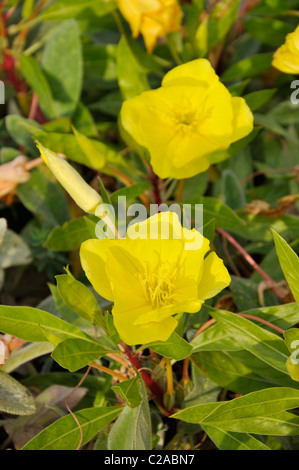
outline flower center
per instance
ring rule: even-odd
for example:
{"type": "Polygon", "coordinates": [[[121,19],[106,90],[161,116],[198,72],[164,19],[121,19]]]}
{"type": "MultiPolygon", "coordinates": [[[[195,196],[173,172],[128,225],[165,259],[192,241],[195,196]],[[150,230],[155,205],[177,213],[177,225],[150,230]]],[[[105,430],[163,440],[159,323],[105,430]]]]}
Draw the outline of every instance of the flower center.
{"type": "Polygon", "coordinates": [[[146,299],[150,301],[154,307],[161,307],[165,305],[169,305],[172,301],[173,293],[175,285],[173,280],[175,273],[175,269],[169,266],[166,269],[162,267],[158,273],[151,271],[149,266],[147,266],[146,274],[144,275],[140,274],[141,285],[142,284],[146,299]]]}
{"type": "Polygon", "coordinates": [[[192,133],[196,130],[195,129],[197,123],[195,113],[192,111],[181,111],[176,113],[175,118],[176,125],[178,131],[184,134],[188,133],[192,133]]]}

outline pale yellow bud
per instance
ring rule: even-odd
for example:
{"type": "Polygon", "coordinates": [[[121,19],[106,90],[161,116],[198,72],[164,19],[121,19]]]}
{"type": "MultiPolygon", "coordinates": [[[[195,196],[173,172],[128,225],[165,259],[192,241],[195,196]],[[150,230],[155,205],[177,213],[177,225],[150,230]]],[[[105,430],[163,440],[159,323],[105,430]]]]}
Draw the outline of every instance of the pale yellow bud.
{"type": "Polygon", "coordinates": [[[88,213],[94,213],[98,205],[102,203],[102,199],[96,191],[88,185],[76,170],[65,160],[53,152],[46,148],[37,141],[37,146],[44,161],[57,179],[81,209],[88,213]]]}

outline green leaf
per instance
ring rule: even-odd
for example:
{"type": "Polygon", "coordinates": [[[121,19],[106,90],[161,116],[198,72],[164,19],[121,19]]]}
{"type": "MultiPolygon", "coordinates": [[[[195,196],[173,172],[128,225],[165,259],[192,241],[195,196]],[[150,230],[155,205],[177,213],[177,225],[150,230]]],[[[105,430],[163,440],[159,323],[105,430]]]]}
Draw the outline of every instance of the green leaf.
{"type": "Polygon", "coordinates": [[[293,27],[289,24],[285,22],[275,19],[271,18],[258,18],[256,17],[254,18],[245,19],[245,28],[251,35],[251,36],[265,44],[267,44],[273,47],[277,47],[281,46],[284,42],[287,34],[293,32],[293,27]]]}
{"type": "Polygon", "coordinates": [[[216,228],[220,227],[229,229],[230,228],[236,228],[244,226],[244,223],[240,217],[230,208],[225,204],[219,200],[215,198],[211,197],[193,197],[195,198],[184,200],[183,203],[186,204],[203,204],[203,209],[204,225],[212,219],[215,219],[216,228]]]}
{"type": "Polygon", "coordinates": [[[92,140],[82,134],[73,127],[73,131],[75,135],[78,144],[85,155],[86,159],[90,162],[87,166],[92,166],[96,165],[97,169],[105,166],[105,157],[98,149],[94,144],[92,140]]]}
{"type": "Polygon", "coordinates": [[[76,450],[81,440],[81,430],[83,434],[82,446],[88,443],[100,430],[104,428],[117,417],[124,407],[118,405],[117,407],[89,408],[76,412],[75,415],[80,425],[80,430],[73,416],[68,415],[61,418],[45,429],[25,445],[22,450],[76,450]]]}
{"type": "Polygon", "coordinates": [[[149,84],[146,75],[137,59],[134,54],[130,46],[126,36],[122,36],[117,49],[117,71],[119,86],[122,94],[125,99],[129,99],[134,97],[149,89],[149,84]]]}
{"type": "Polygon", "coordinates": [[[128,200],[130,199],[134,199],[145,192],[146,190],[150,188],[150,183],[148,182],[144,182],[146,183],[138,183],[134,184],[131,186],[122,188],[114,192],[110,197],[111,201],[117,203],[118,199],[118,197],[123,196],[125,196],[128,200]]]}
{"type": "Polygon", "coordinates": [[[53,107],[57,116],[71,116],[79,101],[81,92],[83,71],[83,63],[79,28],[75,20],[71,19],[63,22],[54,29],[45,46],[42,62],[42,67],[52,92],[53,100],[53,107]]]}
{"type": "MultiPolygon", "coordinates": [[[[75,136],[70,134],[56,133],[51,133],[44,134],[35,133],[37,134],[33,137],[46,147],[57,153],[62,153],[67,156],[68,159],[92,168],[96,170],[100,170],[108,173],[105,168],[102,168],[102,162],[97,158],[95,158],[91,155],[87,158],[85,153],[81,149],[75,136]]],[[[103,155],[107,163],[115,168],[123,166],[127,169],[128,166],[123,157],[117,152],[113,146],[104,143],[97,140],[92,139],[92,143],[96,148],[98,153],[103,155]]]]}
{"type": "Polygon", "coordinates": [[[19,198],[26,208],[34,214],[37,215],[40,220],[45,221],[52,226],[62,224],[69,219],[69,212],[67,202],[65,195],[58,185],[52,182],[47,175],[40,169],[36,169],[31,172],[31,177],[29,181],[17,187],[16,192],[19,198]]]}
{"type": "Polygon", "coordinates": [[[288,373],[285,364],[288,357],[288,353],[283,340],[276,335],[260,327],[249,320],[238,315],[226,311],[213,309],[208,306],[208,310],[212,317],[216,319],[223,327],[229,330],[239,344],[241,349],[245,349],[274,368],[286,374],[288,373]]]}
{"type": "Polygon", "coordinates": [[[69,338],[82,338],[88,341],[89,337],[85,333],[78,328],[62,320],[51,314],[38,309],[28,307],[0,306],[0,331],[17,337],[26,341],[35,342],[47,342],[48,338],[45,336],[44,331],[47,331],[51,333],[62,340],[69,338]]]}
{"type": "Polygon", "coordinates": [[[283,238],[273,229],[272,230],[276,249],[280,264],[286,279],[297,303],[299,303],[299,258],[296,254],[283,238]]]}
{"type": "Polygon", "coordinates": [[[103,316],[96,299],[92,292],[85,285],[78,281],[68,273],[63,275],[56,276],[58,291],[63,300],[66,305],[81,317],[93,323],[99,324],[100,326],[104,326],[105,322],[103,316]]]}
{"type": "Polygon", "coordinates": [[[163,356],[180,361],[191,355],[193,349],[191,345],[176,333],[173,333],[167,341],[163,342],[159,341],[151,343],[146,346],[163,356]]]}
{"type": "Polygon", "coordinates": [[[299,141],[299,139],[294,135],[281,126],[276,119],[272,114],[262,115],[264,114],[257,114],[256,112],[255,116],[255,120],[256,124],[260,125],[274,133],[282,136],[288,139],[289,141],[298,145],[299,141]]]}
{"type": "Polygon", "coordinates": [[[62,367],[71,371],[74,372],[84,367],[90,363],[116,350],[115,347],[111,343],[108,338],[103,336],[97,340],[76,338],[67,339],[59,343],[54,350],[52,354],[53,359],[62,367]]]}
{"type": "MultiPolygon", "coordinates": [[[[4,238],[0,246],[0,266],[3,270],[12,266],[17,266],[26,265],[31,262],[31,252],[28,246],[24,240],[18,235],[11,230],[7,230],[4,236],[4,238]]],[[[5,220],[4,218],[0,220],[5,220]]]]}
{"type": "Polygon", "coordinates": [[[203,229],[203,236],[209,240],[211,245],[213,243],[215,235],[215,227],[216,219],[212,219],[204,225],[202,231],[203,229]]]}
{"type": "Polygon", "coordinates": [[[231,209],[235,210],[242,209],[246,204],[246,199],[244,191],[235,173],[228,169],[223,171],[222,176],[222,186],[223,202],[228,205],[231,209]]]}
{"type": "Polygon", "coordinates": [[[99,220],[97,217],[89,215],[91,216],[85,216],[66,222],[63,226],[54,228],[44,245],[47,248],[54,251],[70,251],[79,248],[82,243],[87,240],[92,238],[96,238],[95,232],[96,224],[99,220]]]}
{"type": "Polygon", "coordinates": [[[291,388],[272,388],[265,390],[257,391],[230,401],[210,404],[197,405],[178,412],[173,417],[192,423],[196,423],[210,426],[214,426],[218,429],[235,432],[260,434],[269,435],[290,435],[299,433],[299,418],[284,411],[298,407],[299,395],[299,391],[291,388]],[[279,427],[277,421],[285,421],[279,427]]]}
{"type": "Polygon", "coordinates": [[[299,308],[297,303],[289,303],[287,304],[279,305],[268,307],[263,307],[254,309],[247,310],[241,313],[243,313],[258,317],[267,321],[285,330],[291,327],[299,322],[299,308]]]}
{"type": "Polygon", "coordinates": [[[40,67],[37,62],[33,57],[25,55],[21,55],[19,59],[21,71],[26,80],[37,94],[39,99],[39,104],[42,110],[45,115],[51,118],[57,117],[53,107],[53,99],[51,90],[48,82],[40,67]]]}
{"type": "Polygon", "coordinates": [[[38,133],[44,133],[40,125],[34,121],[30,120],[18,115],[11,114],[5,117],[5,121],[6,127],[8,132],[15,142],[20,145],[25,147],[33,156],[38,156],[38,151],[32,137],[38,133]]]}
{"type": "Polygon", "coordinates": [[[277,90],[273,89],[274,90],[262,90],[250,93],[244,96],[244,98],[248,106],[250,107],[251,111],[255,111],[261,107],[265,104],[273,97],[277,90]]]}
{"type": "Polygon", "coordinates": [[[193,347],[193,354],[202,351],[239,351],[240,347],[239,343],[235,340],[233,335],[229,331],[229,330],[218,324],[215,324],[204,331],[192,340],[191,344],[193,347]]]}
{"type": "Polygon", "coordinates": [[[231,390],[236,393],[245,394],[254,391],[273,387],[274,386],[287,386],[294,387],[294,383],[289,376],[271,367],[266,363],[250,353],[246,350],[232,351],[217,350],[217,344],[215,344],[214,350],[201,351],[191,356],[192,361],[199,371],[215,383],[228,390],[231,390]]]}
{"type": "Polygon", "coordinates": [[[151,419],[147,395],[147,393],[143,382],[139,378],[142,397],[142,401],[140,405],[134,408],[126,406],[122,412],[122,413],[110,431],[108,438],[108,450],[151,450],[152,446],[151,425],[151,419]]]}
{"type": "Polygon", "coordinates": [[[114,1],[110,0],[60,0],[51,5],[40,14],[36,21],[60,21],[64,19],[71,19],[75,17],[90,18],[90,17],[99,16],[97,17],[103,16],[111,12],[117,8],[117,6],[114,1]]]}
{"type": "Polygon", "coordinates": [[[139,406],[142,402],[141,387],[141,382],[138,376],[132,379],[122,382],[120,382],[116,385],[112,387],[112,390],[120,396],[126,403],[130,408],[135,408],[139,406]]]}
{"type": "Polygon", "coordinates": [[[30,415],[35,413],[36,409],[33,398],[29,391],[15,379],[2,370],[0,370],[0,410],[9,413],[16,415],[30,415]]]}
{"type": "Polygon", "coordinates": [[[22,347],[21,349],[15,351],[10,355],[1,369],[3,371],[9,373],[13,371],[22,365],[34,359],[47,354],[51,353],[53,349],[53,345],[50,343],[43,342],[45,343],[31,343],[22,347]]]}
{"type": "Polygon", "coordinates": [[[224,37],[228,33],[230,29],[233,25],[236,19],[239,9],[240,4],[239,0],[230,0],[223,2],[217,2],[212,11],[209,20],[209,26],[208,35],[209,39],[208,43],[210,48],[218,44],[224,37]]]}
{"type": "Polygon", "coordinates": [[[236,433],[215,428],[207,425],[203,425],[202,428],[208,435],[218,448],[220,450],[270,450],[270,448],[257,439],[250,435],[241,433],[236,433]]]}
{"type": "Polygon", "coordinates": [[[264,72],[271,68],[273,57],[273,53],[261,53],[263,54],[258,54],[240,61],[228,68],[221,77],[222,81],[226,82],[236,80],[246,79],[264,72]]]}

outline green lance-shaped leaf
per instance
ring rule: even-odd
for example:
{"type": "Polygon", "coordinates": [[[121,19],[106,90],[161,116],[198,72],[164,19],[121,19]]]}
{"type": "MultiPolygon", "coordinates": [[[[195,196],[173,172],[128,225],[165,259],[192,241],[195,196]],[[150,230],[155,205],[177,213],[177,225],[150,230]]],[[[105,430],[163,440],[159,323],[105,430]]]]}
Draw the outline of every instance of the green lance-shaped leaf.
{"type": "Polygon", "coordinates": [[[299,258],[296,254],[283,238],[274,230],[272,228],[272,232],[274,237],[275,245],[280,264],[284,274],[292,292],[297,303],[299,303],[299,258]]]}
{"type": "Polygon", "coordinates": [[[142,401],[141,386],[141,382],[138,376],[126,381],[120,382],[116,385],[112,387],[112,390],[120,396],[126,403],[130,408],[135,408],[140,405],[142,401]]]}
{"type": "Polygon", "coordinates": [[[148,347],[156,352],[161,355],[178,361],[182,360],[191,355],[193,349],[191,345],[185,340],[176,333],[173,333],[168,340],[163,342],[159,341],[148,344],[147,347],[148,347]]]}
{"type": "Polygon", "coordinates": [[[76,412],[75,415],[80,425],[80,429],[73,416],[68,415],[61,418],[45,429],[25,445],[22,450],[76,450],[81,440],[81,430],[83,434],[82,446],[86,444],[102,429],[115,419],[121,412],[123,408],[122,406],[116,406],[118,407],[89,408],[76,412]]]}
{"type": "MultiPolygon", "coordinates": [[[[73,127],[73,131],[76,138],[78,144],[86,157],[87,162],[90,162],[91,167],[95,164],[92,162],[96,162],[96,168],[100,168],[104,167],[106,162],[104,154],[94,145],[93,141],[81,133],[73,127]]],[[[87,164],[89,167],[88,163],[87,164]]]]}
{"type": "Polygon", "coordinates": [[[134,97],[149,89],[149,85],[146,74],[143,69],[133,51],[126,36],[122,36],[117,49],[117,71],[119,86],[122,94],[125,99],[129,99],[134,97]]]}
{"type": "Polygon", "coordinates": [[[82,243],[87,240],[92,238],[96,238],[95,231],[96,225],[99,220],[98,218],[92,215],[89,215],[68,221],[62,226],[55,227],[50,234],[48,239],[43,245],[50,250],[61,252],[66,251],[70,251],[79,248],[82,243]]]}
{"type": "Polygon", "coordinates": [[[90,363],[112,352],[115,352],[116,348],[107,337],[102,336],[98,340],[74,339],[68,339],[59,343],[53,351],[52,356],[55,361],[64,368],[74,372],[84,367],[90,363]]]}
{"type": "Polygon", "coordinates": [[[144,384],[139,377],[142,400],[139,406],[132,408],[128,406],[125,407],[120,416],[110,431],[108,438],[108,450],[151,450],[152,446],[151,425],[151,419],[147,394],[144,384]]]}
{"type": "Polygon", "coordinates": [[[19,60],[21,71],[26,80],[37,94],[39,99],[39,104],[42,110],[45,115],[51,118],[58,117],[54,109],[52,92],[49,84],[44,73],[42,71],[39,65],[34,57],[25,55],[20,55],[19,60]]]}
{"type": "Polygon", "coordinates": [[[0,306],[0,331],[17,337],[26,341],[35,342],[49,342],[48,336],[51,335],[55,340],[55,344],[69,338],[79,338],[84,339],[87,341],[93,341],[91,338],[78,328],[51,314],[38,309],[28,307],[6,306],[0,306]]]}
{"type": "Polygon", "coordinates": [[[299,418],[285,411],[298,407],[299,399],[299,390],[288,388],[278,387],[254,392],[228,402],[222,402],[200,405],[196,405],[176,413],[173,417],[192,423],[202,424],[214,427],[218,429],[234,432],[249,433],[271,435],[294,435],[299,434],[299,418]]]}
{"type": "Polygon", "coordinates": [[[50,86],[53,98],[53,105],[54,111],[57,116],[71,116],[75,109],[79,101],[82,86],[83,68],[82,50],[80,38],[80,32],[78,24],[74,19],[64,21],[55,28],[47,42],[44,51],[42,62],[42,69],[50,86]]]}
{"type": "Polygon", "coordinates": [[[236,433],[215,428],[211,426],[206,425],[202,425],[202,428],[208,435],[218,448],[220,450],[269,450],[271,449],[260,441],[249,434],[241,433],[236,433]]]}
{"type": "Polygon", "coordinates": [[[81,317],[91,322],[99,325],[105,328],[105,322],[103,316],[96,299],[92,292],[85,285],[78,281],[69,273],[62,275],[56,276],[58,290],[64,302],[67,306],[81,317]]]}
{"type": "Polygon", "coordinates": [[[231,334],[239,344],[240,349],[244,349],[250,352],[254,355],[274,368],[286,374],[288,374],[285,364],[288,356],[288,351],[282,339],[275,334],[268,331],[255,324],[249,320],[233,313],[215,309],[208,307],[209,312],[224,328],[229,330],[231,334]]]}
{"type": "Polygon", "coordinates": [[[17,415],[30,415],[34,413],[36,409],[32,395],[28,391],[28,390],[15,379],[13,378],[4,371],[0,370],[0,410],[9,413],[17,415]]]}
{"type": "Polygon", "coordinates": [[[221,78],[225,82],[244,79],[249,78],[262,73],[271,68],[273,57],[273,53],[261,53],[253,56],[242,60],[233,65],[228,69],[224,73],[221,78]]]}

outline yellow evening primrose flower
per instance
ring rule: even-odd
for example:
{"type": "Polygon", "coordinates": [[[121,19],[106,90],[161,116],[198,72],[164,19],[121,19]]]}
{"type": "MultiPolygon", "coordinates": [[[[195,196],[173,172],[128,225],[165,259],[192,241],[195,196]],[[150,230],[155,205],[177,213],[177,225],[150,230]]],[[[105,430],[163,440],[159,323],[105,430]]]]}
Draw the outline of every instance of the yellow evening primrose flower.
{"type": "Polygon", "coordinates": [[[172,177],[178,179],[191,177],[208,169],[210,163],[207,156],[216,151],[228,149],[231,144],[248,135],[253,129],[253,116],[244,99],[239,97],[233,97],[227,89],[220,81],[209,61],[205,59],[199,59],[176,67],[166,74],[159,89],[144,92],[140,95],[124,102],[121,111],[122,124],[126,131],[134,138],[136,142],[149,150],[151,158],[151,164],[156,174],[162,178],[172,177]]]}
{"type": "Polygon", "coordinates": [[[122,340],[128,345],[144,344],[156,341],[166,341],[177,326],[177,320],[172,316],[182,312],[195,313],[199,311],[205,300],[214,296],[230,284],[230,276],[221,259],[213,252],[205,257],[209,249],[209,241],[197,231],[183,228],[176,213],[164,212],[155,215],[143,222],[128,227],[126,238],[115,240],[87,240],[81,246],[80,254],[82,266],[88,279],[99,294],[114,303],[112,312],[115,326],[122,340]],[[186,239],[189,244],[191,238],[198,243],[195,250],[186,249],[186,239]],[[148,234],[154,234],[155,238],[150,238],[148,234]]]}
{"type": "Polygon", "coordinates": [[[285,73],[292,74],[299,74],[299,25],[295,30],[295,31],[287,35],[285,43],[279,48],[278,48],[273,57],[272,65],[279,70],[285,73]]]}
{"type": "Polygon", "coordinates": [[[137,37],[141,33],[143,36],[147,50],[150,54],[152,52],[157,42],[158,38],[167,35],[168,33],[180,30],[183,12],[177,0],[117,0],[118,6],[122,14],[130,25],[133,37],[137,37]]]}

